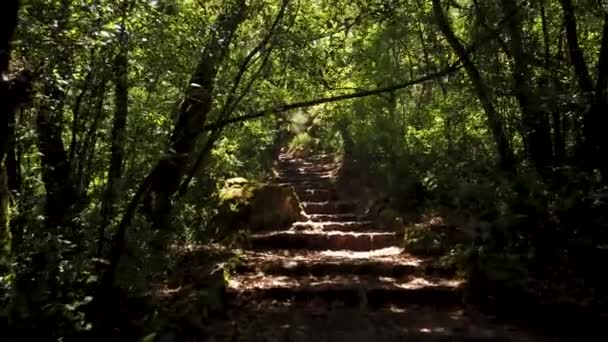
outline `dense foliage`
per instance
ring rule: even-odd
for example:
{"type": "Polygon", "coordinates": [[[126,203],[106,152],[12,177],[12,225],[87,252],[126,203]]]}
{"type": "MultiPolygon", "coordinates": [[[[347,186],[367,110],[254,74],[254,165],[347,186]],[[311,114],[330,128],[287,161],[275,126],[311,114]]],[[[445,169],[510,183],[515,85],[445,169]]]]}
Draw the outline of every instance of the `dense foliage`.
{"type": "Polygon", "coordinates": [[[582,266],[601,256],[608,238],[608,135],[603,131],[608,125],[608,7],[600,0],[471,1],[409,0],[378,1],[250,0],[210,1],[174,0],[9,0],[0,14],[0,237],[0,315],[17,328],[44,321],[39,333],[49,336],[98,327],[95,312],[102,312],[117,288],[140,293],[165,267],[168,246],[224,236],[214,224],[224,180],[235,176],[263,180],[281,147],[338,152],[356,174],[370,179],[375,189],[388,194],[395,209],[444,216],[455,225],[473,227],[476,241],[454,248],[455,257],[466,260],[464,269],[491,279],[498,263],[514,279],[550,279],[587,293],[557,292],[587,300],[595,295],[591,279],[581,287],[573,279],[589,279],[591,271],[582,266]]]}

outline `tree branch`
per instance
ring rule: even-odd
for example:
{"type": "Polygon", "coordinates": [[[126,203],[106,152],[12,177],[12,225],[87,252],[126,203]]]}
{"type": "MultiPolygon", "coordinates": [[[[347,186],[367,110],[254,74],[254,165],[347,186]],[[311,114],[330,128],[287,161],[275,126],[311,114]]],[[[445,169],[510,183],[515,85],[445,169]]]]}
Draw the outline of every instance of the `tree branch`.
{"type": "Polygon", "coordinates": [[[456,62],[447,68],[441,71],[429,74],[407,82],[380,88],[341,95],[316,99],[288,104],[281,105],[237,117],[221,120],[212,124],[208,124],[203,127],[203,131],[208,131],[217,129],[231,124],[250,120],[266,116],[275,113],[280,113],[299,108],[306,108],[316,106],[322,104],[336,102],[351,99],[377,95],[402,89],[431,80],[448,75],[462,68],[461,62],[456,62]]]}

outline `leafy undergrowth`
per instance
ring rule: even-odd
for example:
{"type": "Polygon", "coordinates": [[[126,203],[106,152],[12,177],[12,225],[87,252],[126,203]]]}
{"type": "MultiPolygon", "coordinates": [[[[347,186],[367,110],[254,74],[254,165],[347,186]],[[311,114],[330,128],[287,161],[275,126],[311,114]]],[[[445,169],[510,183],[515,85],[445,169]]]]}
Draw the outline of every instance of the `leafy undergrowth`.
{"type": "Polygon", "coordinates": [[[154,314],[146,321],[144,330],[148,340],[152,341],[163,336],[175,335],[175,340],[183,340],[180,336],[194,336],[205,337],[208,325],[213,320],[226,318],[228,307],[226,292],[226,285],[232,269],[239,263],[239,251],[219,244],[207,244],[177,247],[173,249],[174,256],[178,261],[165,280],[154,285],[149,295],[151,304],[155,307],[154,314]]]}
{"type": "MultiPolygon", "coordinates": [[[[559,335],[567,335],[578,329],[598,329],[608,317],[604,314],[608,305],[608,283],[598,266],[608,262],[608,252],[598,241],[591,241],[555,223],[556,217],[563,216],[563,212],[553,211],[554,217],[546,216],[532,224],[529,216],[517,215],[497,217],[494,221],[469,220],[467,224],[463,224],[462,217],[448,211],[446,215],[428,215],[423,219],[406,227],[404,243],[405,249],[411,254],[437,257],[440,267],[456,270],[459,275],[467,279],[464,300],[492,313],[529,325],[536,329],[552,330],[559,335]]],[[[585,216],[583,212],[578,214],[580,224],[598,219],[602,215],[585,216]]],[[[573,211],[566,211],[569,216],[573,211]]]]}

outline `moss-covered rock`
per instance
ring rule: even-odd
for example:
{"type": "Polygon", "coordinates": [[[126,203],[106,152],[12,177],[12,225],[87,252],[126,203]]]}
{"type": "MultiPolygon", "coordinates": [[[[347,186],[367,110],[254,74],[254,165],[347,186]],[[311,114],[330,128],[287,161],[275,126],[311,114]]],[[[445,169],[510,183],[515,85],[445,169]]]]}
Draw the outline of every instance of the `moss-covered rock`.
{"type": "Polygon", "coordinates": [[[283,228],[299,220],[305,219],[305,215],[299,199],[292,186],[287,186],[268,184],[256,189],[253,193],[251,200],[249,219],[249,228],[254,230],[283,228]]]}
{"type": "Polygon", "coordinates": [[[220,201],[216,218],[213,222],[223,234],[219,235],[227,235],[245,229],[256,231],[267,229],[275,229],[287,227],[292,223],[306,218],[299,199],[291,186],[271,184],[257,184],[242,178],[232,178],[227,181],[220,193],[220,201]]]}

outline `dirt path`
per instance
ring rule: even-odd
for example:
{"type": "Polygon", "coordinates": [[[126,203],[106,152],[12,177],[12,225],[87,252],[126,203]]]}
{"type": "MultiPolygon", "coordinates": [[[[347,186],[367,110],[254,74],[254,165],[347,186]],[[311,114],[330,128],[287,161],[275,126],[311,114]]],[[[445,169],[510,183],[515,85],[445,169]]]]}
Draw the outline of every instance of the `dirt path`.
{"type": "Polygon", "coordinates": [[[496,323],[492,319],[462,305],[460,288],[462,281],[429,266],[429,260],[420,259],[406,253],[398,246],[403,233],[380,231],[371,223],[354,214],[357,203],[336,197],[329,172],[335,165],[321,158],[295,159],[283,154],[278,161],[279,182],[293,185],[311,220],[304,222],[298,222],[283,230],[258,234],[251,237],[251,250],[245,252],[245,263],[237,268],[237,275],[229,282],[229,292],[233,308],[231,312],[232,323],[212,330],[218,332],[211,340],[250,341],[516,341],[543,341],[513,327],[496,323]]]}

